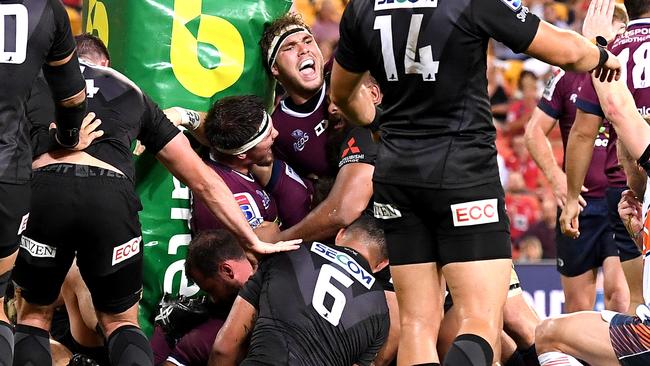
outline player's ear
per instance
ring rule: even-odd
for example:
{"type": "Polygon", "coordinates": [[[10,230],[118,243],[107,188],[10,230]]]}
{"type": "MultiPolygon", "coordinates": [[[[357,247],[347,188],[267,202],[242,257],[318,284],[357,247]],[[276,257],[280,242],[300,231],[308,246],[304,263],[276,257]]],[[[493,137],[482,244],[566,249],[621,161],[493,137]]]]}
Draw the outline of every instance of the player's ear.
{"type": "Polygon", "coordinates": [[[370,93],[372,100],[375,105],[381,104],[383,97],[383,95],[380,90],[378,85],[373,83],[367,86],[370,93]]]}
{"type": "Polygon", "coordinates": [[[346,228],[341,228],[337,233],[336,237],[335,238],[335,243],[339,243],[342,241],[344,234],[345,236],[346,228]]]}
{"type": "Polygon", "coordinates": [[[384,269],[389,263],[389,262],[388,258],[385,258],[385,259],[378,263],[376,267],[373,270],[374,273],[376,273],[384,269]]]}
{"type": "Polygon", "coordinates": [[[273,77],[277,79],[277,78],[279,75],[279,70],[277,66],[277,61],[276,64],[275,62],[271,68],[271,73],[273,77]]]}
{"type": "Polygon", "coordinates": [[[234,270],[231,265],[228,262],[224,262],[219,265],[220,271],[225,278],[229,279],[233,279],[235,278],[235,274],[234,270]]]}
{"type": "Polygon", "coordinates": [[[247,154],[245,153],[240,154],[236,155],[238,159],[243,160],[245,160],[247,158],[247,154]]]}

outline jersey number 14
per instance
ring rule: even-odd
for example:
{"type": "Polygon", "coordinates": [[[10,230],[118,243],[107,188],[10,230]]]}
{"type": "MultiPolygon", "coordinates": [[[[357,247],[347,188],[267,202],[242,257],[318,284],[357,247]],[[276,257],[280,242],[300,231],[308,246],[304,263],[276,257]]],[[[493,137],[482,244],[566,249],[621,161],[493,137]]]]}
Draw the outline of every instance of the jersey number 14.
{"type": "MultiPolygon", "coordinates": [[[[433,60],[433,57],[431,45],[425,46],[418,49],[417,45],[424,14],[413,14],[411,17],[407,39],[404,60],[404,69],[406,74],[421,74],[424,81],[435,81],[439,66],[439,62],[433,60]],[[416,50],[418,51],[419,61],[415,61],[416,55],[416,50]]],[[[379,30],[382,48],[382,53],[385,72],[388,81],[399,81],[393,47],[392,15],[384,15],[375,17],[374,30],[379,30]]]]}
{"type": "Polygon", "coordinates": [[[26,7],[21,4],[0,4],[0,63],[17,64],[21,64],[25,61],[26,57],[28,34],[28,12],[26,7]]]}

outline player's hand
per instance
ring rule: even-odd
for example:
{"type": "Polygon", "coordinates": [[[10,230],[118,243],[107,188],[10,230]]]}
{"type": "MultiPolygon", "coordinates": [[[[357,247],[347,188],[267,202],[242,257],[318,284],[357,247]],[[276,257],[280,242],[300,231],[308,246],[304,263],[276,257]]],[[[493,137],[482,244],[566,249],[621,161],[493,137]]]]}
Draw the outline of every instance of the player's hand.
{"type": "Polygon", "coordinates": [[[611,82],[614,80],[619,80],[621,73],[621,65],[618,59],[610,52],[607,49],[606,51],[609,55],[608,59],[602,67],[596,68],[592,70],[592,74],[594,78],[599,80],[602,82],[606,81],[611,82]]]}
{"type": "MultiPolygon", "coordinates": [[[[89,112],[83,120],[79,130],[79,140],[78,144],[67,150],[79,151],[83,150],[89,146],[96,138],[103,136],[104,132],[103,130],[97,130],[100,124],[102,123],[100,119],[95,119],[96,115],[92,112],[89,112]]],[[[49,130],[56,129],[56,123],[50,123],[49,130]]]]}
{"type": "Polygon", "coordinates": [[[564,235],[574,239],[578,238],[580,234],[579,229],[579,222],[578,218],[580,211],[580,206],[577,199],[568,199],[564,209],[563,209],[561,214],[560,219],[561,230],[564,235]]]}
{"type": "Polygon", "coordinates": [[[612,26],[612,22],[615,6],[615,0],[592,0],[589,5],[587,13],[583,23],[582,32],[583,36],[589,39],[593,39],[597,36],[602,36],[610,42],[616,35],[615,31],[612,26]]]}
{"type": "Polygon", "coordinates": [[[297,239],[285,241],[281,241],[274,243],[269,243],[258,239],[253,245],[248,247],[249,250],[257,255],[263,255],[275,253],[295,250],[299,248],[302,241],[302,239],[297,239]]]}
{"type": "Polygon", "coordinates": [[[638,244],[639,234],[643,230],[642,213],[642,205],[632,190],[625,190],[621,195],[621,199],[618,204],[618,212],[620,217],[632,239],[638,244]]]}
{"type": "MultiPolygon", "coordinates": [[[[553,178],[550,183],[551,183],[551,187],[558,206],[560,209],[564,209],[567,199],[567,181],[566,174],[558,167],[553,174],[553,178]]],[[[586,207],[586,200],[579,194],[578,199],[579,204],[582,208],[586,207]]],[[[581,192],[585,193],[589,190],[582,185],[581,192]]]]}

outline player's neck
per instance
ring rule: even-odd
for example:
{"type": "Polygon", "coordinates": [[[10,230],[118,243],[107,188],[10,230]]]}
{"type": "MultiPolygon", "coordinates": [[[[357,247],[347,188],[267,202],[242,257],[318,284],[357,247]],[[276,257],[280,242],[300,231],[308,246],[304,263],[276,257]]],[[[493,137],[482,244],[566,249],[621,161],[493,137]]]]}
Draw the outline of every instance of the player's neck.
{"type": "Polygon", "coordinates": [[[209,156],[212,160],[237,172],[244,175],[248,175],[250,171],[252,164],[246,159],[240,159],[235,156],[231,157],[212,152],[209,156]]]}
{"type": "Polygon", "coordinates": [[[292,109],[303,109],[301,108],[310,109],[314,109],[308,106],[309,102],[317,103],[319,98],[315,98],[322,90],[323,86],[316,91],[306,90],[286,90],[289,97],[286,104],[292,109]]]}

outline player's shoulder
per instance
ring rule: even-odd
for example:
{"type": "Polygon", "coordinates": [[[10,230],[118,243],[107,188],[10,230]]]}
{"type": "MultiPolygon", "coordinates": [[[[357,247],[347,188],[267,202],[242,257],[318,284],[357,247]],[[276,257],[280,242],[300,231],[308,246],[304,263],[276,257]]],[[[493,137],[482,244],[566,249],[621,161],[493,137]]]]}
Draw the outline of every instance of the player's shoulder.
{"type": "Polygon", "coordinates": [[[117,93],[121,94],[129,91],[133,91],[141,95],[143,94],[140,88],[136,84],[123,74],[113,68],[96,65],[80,59],[80,65],[84,78],[87,80],[91,79],[96,80],[100,79],[110,87],[106,92],[113,94],[117,93]]]}

